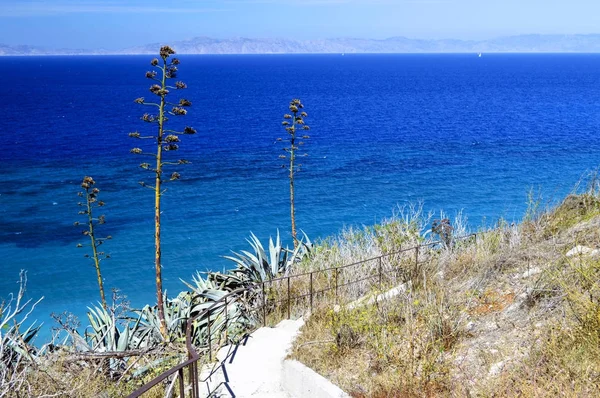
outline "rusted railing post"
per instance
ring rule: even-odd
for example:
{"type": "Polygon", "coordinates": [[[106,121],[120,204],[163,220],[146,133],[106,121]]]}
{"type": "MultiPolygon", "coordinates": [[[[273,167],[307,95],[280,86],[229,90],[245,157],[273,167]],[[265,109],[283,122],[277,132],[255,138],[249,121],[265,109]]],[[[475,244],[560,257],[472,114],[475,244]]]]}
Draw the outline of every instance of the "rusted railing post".
{"type": "Polygon", "coordinates": [[[212,347],[211,334],[210,315],[210,310],[207,314],[208,341],[208,345],[209,361],[212,362],[212,347]]]}
{"type": "Polygon", "coordinates": [[[337,267],[334,269],[335,283],[335,303],[338,304],[339,304],[338,299],[338,284],[339,286],[338,280],[339,274],[339,270],[337,267]]]}
{"type": "Polygon", "coordinates": [[[227,345],[228,335],[228,298],[226,298],[225,301],[225,338],[225,342],[227,345]]]}
{"type": "Polygon", "coordinates": [[[313,272],[311,272],[310,275],[310,288],[309,292],[310,300],[310,311],[312,315],[313,309],[313,272]]]}
{"type": "Polygon", "coordinates": [[[419,269],[418,256],[419,258],[419,251],[420,245],[417,245],[415,248],[415,277],[418,277],[419,269]]]}
{"type": "Polygon", "coordinates": [[[265,286],[265,282],[262,282],[262,301],[263,319],[263,327],[266,326],[266,303],[265,286]]]}
{"type": "Polygon", "coordinates": [[[378,260],[379,281],[379,290],[382,291],[382,256],[380,256],[378,260]]]}
{"type": "Polygon", "coordinates": [[[180,396],[181,398],[185,398],[184,383],[184,375],[183,368],[178,371],[179,385],[179,390],[180,396]]]}
{"type": "Polygon", "coordinates": [[[199,398],[200,393],[199,388],[199,379],[197,371],[197,366],[196,368],[197,363],[194,363],[189,366],[190,377],[191,389],[192,389],[191,396],[193,398],[199,398]]]}
{"type": "Polygon", "coordinates": [[[290,313],[291,300],[290,293],[290,278],[288,275],[287,280],[287,302],[288,300],[287,307],[287,319],[289,319],[291,318],[290,313]]]}

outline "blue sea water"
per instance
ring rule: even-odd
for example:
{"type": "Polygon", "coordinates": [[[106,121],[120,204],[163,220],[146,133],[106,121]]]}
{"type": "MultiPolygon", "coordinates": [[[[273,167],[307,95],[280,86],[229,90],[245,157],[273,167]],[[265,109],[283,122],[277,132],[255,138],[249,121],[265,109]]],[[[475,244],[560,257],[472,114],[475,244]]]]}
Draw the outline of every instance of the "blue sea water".
{"type": "MultiPolygon", "coordinates": [[[[163,248],[165,286],[173,295],[184,287],[179,278],[189,279],[195,271],[222,269],[230,265],[219,256],[248,247],[245,241],[251,230],[264,240],[279,230],[289,244],[288,181],[278,158],[281,148],[274,141],[285,133],[280,123],[291,98],[301,98],[306,107],[312,137],[305,147],[309,154],[296,184],[298,226],[314,239],[336,233],[345,225],[371,224],[391,215],[397,205],[423,200],[426,210],[464,211],[473,227],[499,219],[519,220],[525,209],[528,189],[541,189],[546,199],[557,200],[569,192],[582,175],[600,164],[600,55],[462,55],[379,55],[181,56],[180,77],[190,86],[184,95],[194,103],[187,116],[173,121],[172,127],[194,126],[199,134],[184,137],[179,155],[193,162],[181,168],[182,181],[169,185],[164,197],[163,248]]],[[[144,75],[151,57],[142,56],[96,57],[0,57],[0,74],[2,78],[0,132],[4,146],[0,154],[0,298],[16,291],[19,269],[28,270],[28,298],[45,297],[33,316],[50,326],[49,313],[68,310],[83,318],[86,307],[98,301],[94,267],[75,244],[86,241],[73,223],[78,220],[79,185],[84,175],[92,175],[100,189],[107,221],[98,231],[114,238],[103,247],[113,257],[102,264],[106,288],[118,287],[137,306],[154,302],[153,253],[153,194],[137,182],[151,177],[137,166],[141,160],[128,152],[139,143],[128,137],[129,131],[148,131],[139,118],[147,109],[133,103],[134,98],[150,95],[144,75]]]]}

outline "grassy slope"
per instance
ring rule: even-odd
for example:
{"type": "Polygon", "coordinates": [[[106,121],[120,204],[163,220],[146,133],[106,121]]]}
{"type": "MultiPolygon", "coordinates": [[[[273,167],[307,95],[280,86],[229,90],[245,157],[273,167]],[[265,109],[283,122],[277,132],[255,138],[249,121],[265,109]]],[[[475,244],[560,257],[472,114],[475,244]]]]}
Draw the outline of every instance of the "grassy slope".
{"type": "MultiPolygon", "coordinates": [[[[600,200],[597,194],[571,195],[553,211],[532,215],[520,225],[501,225],[498,229],[481,233],[476,243],[463,243],[452,251],[444,250],[432,253],[418,272],[403,272],[404,277],[392,282],[408,282],[406,293],[384,303],[337,312],[324,308],[314,313],[296,342],[292,355],[325,376],[356,397],[486,396],[600,396],[600,256],[578,255],[567,257],[566,253],[578,244],[594,249],[600,247],[600,200]]],[[[361,231],[347,234],[319,251],[315,264],[306,264],[309,268],[321,267],[319,256],[336,255],[345,250],[347,263],[351,260],[351,253],[374,253],[392,249],[393,236],[406,243],[406,231],[388,231],[386,239],[377,239],[377,234],[361,231]]],[[[410,264],[399,262],[402,268],[410,264]]]]}

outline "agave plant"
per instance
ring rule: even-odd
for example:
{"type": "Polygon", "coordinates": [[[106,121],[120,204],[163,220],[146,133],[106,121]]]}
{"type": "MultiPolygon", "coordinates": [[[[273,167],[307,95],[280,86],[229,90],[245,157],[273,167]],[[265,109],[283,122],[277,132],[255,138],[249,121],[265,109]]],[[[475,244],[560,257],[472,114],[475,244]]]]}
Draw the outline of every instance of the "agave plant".
{"type": "Polygon", "coordinates": [[[303,235],[303,239],[300,240],[300,251],[299,255],[301,260],[310,256],[313,251],[314,247],[313,243],[308,236],[304,231],[301,231],[303,235]]]}
{"type": "MultiPolygon", "coordinates": [[[[219,315],[222,319],[225,316],[224,307],[227,307],[227,334],[232,335],[252,327],[257,324],[258,320],[255,312],[257,297],[256,293],[249,289],[227,299],[228,305],[217,305],[210,313],[210,319],[217,319],[216,323],[219,324],[219,315]]],[[[247,282],[245,278],[235,274],[230,273],[208,272],[205,279],[199,272],[192,278],[193,284],[188,282],[182,281],[194,293],[196,298],[204,298],[209,305],[207,308],[226,294],[230,294],[236,290],[247,287],[247,282]]],[[[200,320],[201,321],[209,316],[203,316],[200,320]]]]}
{"type": "Polygon", "coordinates": [[[252,233],[248,241],[252,248],[253,253],[245,250],[238,253],[233,251],[233,256],[224,256],[224,258],[232,261],[237,265],[236,269],[231,271],[231,275],[240,279],[243,279],[245,283],[250,283],[254,284],[264,282],[275,278],[282,275],[288,275],[291,270],[293,265],[301,260],[303,251],[306,252],[308,246],[300,244],[292,251],[282,246],[280,238],[279,231],[277,231],[277,236],[275,241],[269,237],[269,252],[267,253],[259,239],[252,233]]]}
{"type": "Polygon", "coordinates": [[[110,312],[103,307],[94,306],[88,308],[89,312],[87,314],[90,325],[84,334],[89,351],[100,352],[121,352],[136,349],[145,348],[144,339],[139,339],[139,333],[141,318],[139,318],[133,322],[129,322],[120,330],[118,326],[118,320],[114,312],[110,312]]]}
{"type": "Polygon", "coordinates": [[[22,333],[19,329],[19,323],[18,323],[9,327],[3,325],[3,329],[5,329],[5,333],[0,335],[2,341],[0,344],[0,366],[7,369],[10,368],[16,368],[23,358],[32,359],[37,355],[37,350],[33,344],[34,339],[41,327],[41,325],[35,325],[35,323],[30,326],[22,333]]]}
{"type": "MultiPolygon", "coordinates": [[[[138,338],[151,345],[156,345],[168,342],[185,342],[188,322],[194,317],[201,315],[193,321],[191,329],[191,341],[194,346],[203,348],[208,346],[209,334],[211,342],[219,342],[222,335],[228,336],[228,341],[248,324],[249,317],[245,316],[245,305],[239,296],[228,298],[226,302],[214,303],[229,293],[223,290],[213,289],[194,289],[192,285],[188,284],[192,288],[192,292],[182,292],[175,299],[165,300],[165,320],[167,328],[167,339],[164,339],[160,331],[160,321],[158,317],[156,306],[147,306],[139,310],[134,311],[141,319],[137,333],[138,338]]],[[[197,278],[198,288],[210,286],[213,282],[207,282],[197,278]]]]}
{"type": "Polygon", "coordinates": [[[245,281],[244,279],[230,273],[224,273],[211,271],[211,272],[202,273],[198,272],[192,278],[192,283],[189,283],[184,280],[181,280],[191,291],[200,296],[206,296],[207,299],[219,300],[214,298],[218,295],[217,291],[231,292],[240,288],[245,287],[245,281]]]}
{"type": "Polygon", "coordinates": [[[0,370],[2,374],[12,368],[13,369],[18,366],[22,359],[33,359],[37,353],[37,349],[33,345],[33,341],[41,327],[41,324],[36,326],[34,322],[22,332],[22,330],[27,319],[41,299],[32,304],[32,300],[23,301],[27,279],[25,271],[21,271],[20,276],[20,286],[18,294],[14,297],[11,293],[7,301],[0,302],[0,370]]]}

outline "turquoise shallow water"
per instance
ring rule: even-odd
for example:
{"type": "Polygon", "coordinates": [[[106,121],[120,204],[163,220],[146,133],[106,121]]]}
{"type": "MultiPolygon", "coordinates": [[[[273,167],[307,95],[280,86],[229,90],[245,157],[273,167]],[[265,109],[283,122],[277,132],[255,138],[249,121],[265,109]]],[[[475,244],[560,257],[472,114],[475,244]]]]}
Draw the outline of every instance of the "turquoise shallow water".
{"type": "MultiPolygon", "coordinates": [[[[298,225],[314,238],[334,234],[345,225],[371,224],[392,214],[397,205],[423,200],[426,210],[465,211],[473,228],[501,217],[518,221],[526,208],[526,191],[540,188],[547,200],[557,200],[569,192],[584,172],[599,166],[600,56],[596,55],[509,55],[401,55],[181,56],[180,77],[190,86],[186,95],[194,104],[184,121],[200,132],[194,137],[185,137],[180,155],[193,162],[180,170],[183,180],[170,186],[164,198],[164,277],[167,290],[174,293],[183,288],[179,278],[189,278],[196,270],[221,269],[230,265],[219,256],[245,248],[250,230],[265,239],[279,228],[289,243],[288,187],[275,140],[284,133],[280,123],[290,98],[300,97],[306,106],[312,138],[306,146],[309,155],[297,182],[298,225]]],[[[0,76],[6,76],[0,96],[3,112],[0,128],[5,147],[0,154],[0,298],[16,290],[19,269],[29,270],[28,297],[45,297],[34,316],[48,323],[50,312],[71,311],[82,317],[87,306],[97,301],[94,269],[75,245],[83,239],[73,222],[78,220],[77,191],[84,174],[93,176],[102,192],[107,220],[102,232],[114,238],[104,247],[113,257],[103,264],[106,286],[120,288],[136,307],[153,301],[153,264],[152,193],[136,184],[145,175],[129,150],[135,144],[126,133],[146,127],[138,118],[145,111],[131,101],[147,93],[145,74],[150,56],[125,57],[85,57],[1,58],[0,76]]]]}

